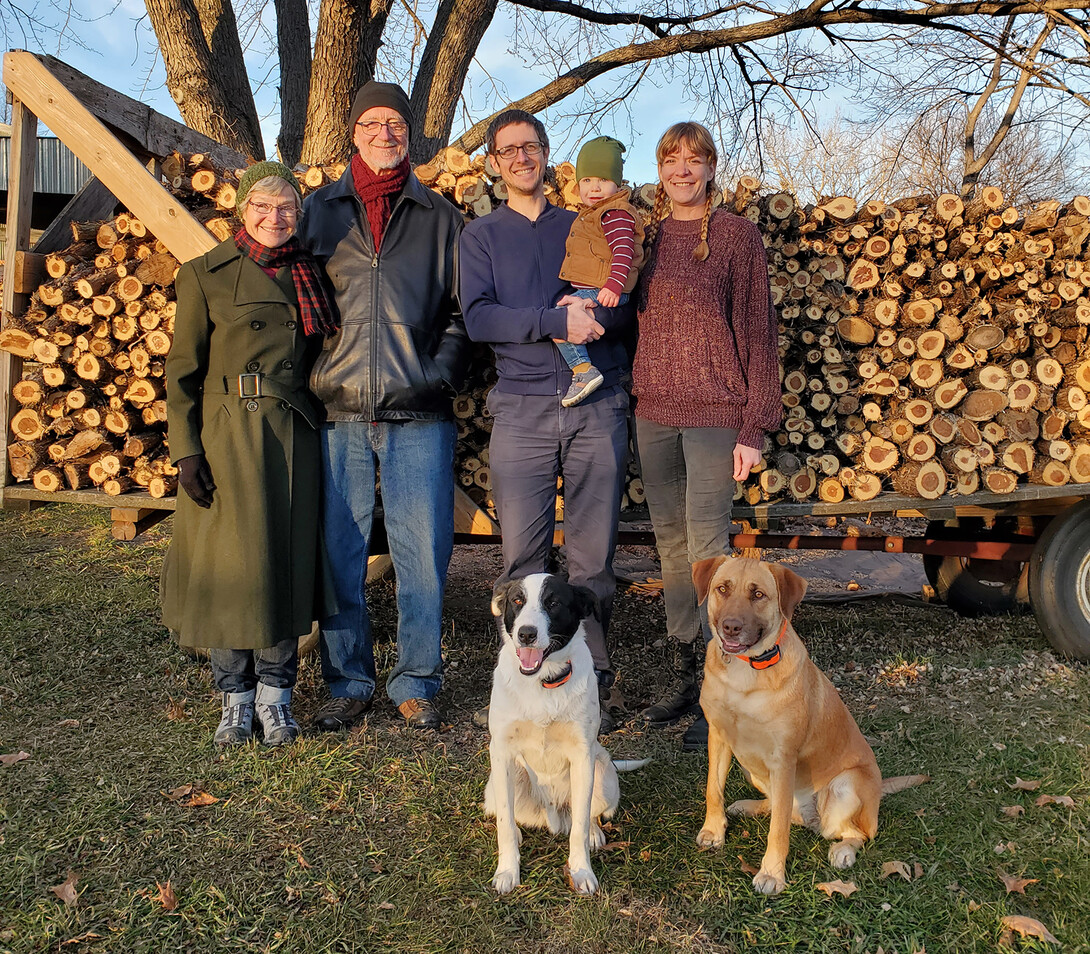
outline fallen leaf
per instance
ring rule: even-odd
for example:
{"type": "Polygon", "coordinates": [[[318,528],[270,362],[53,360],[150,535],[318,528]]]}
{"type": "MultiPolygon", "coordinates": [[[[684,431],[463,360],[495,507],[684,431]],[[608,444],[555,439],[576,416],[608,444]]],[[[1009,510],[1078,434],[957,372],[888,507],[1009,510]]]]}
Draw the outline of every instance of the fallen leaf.
{"type": "Polygon", "coordinates": [[[982,905],[974,900],[970,900],[968,903],[968,910],[970,913],[980,909],[982,905]]]}
{"type": "Polygon", "coordinates": [[[177,801],[193,792],[194,788],[193,784],[188,783],[177,787],[169,792],[161,791],[161,793],[171,801],[177,801]]]}
{"type": "Polygon", "coordinates": [[[171,912],[176,909],[178,904],[176,895],[169,880],[165,883],[155,882],[159,893],[157,900],[165,911],[171,912]]]}
{"type": "Polygon", "coordinates": [[[56,728],[77,728],[81,725],[79,720],[70,718],[62,720],[56,724],[56,728]]]}
{"type": "Polygon", "coordinates": [[[1016,776],[1016,782],[1007,786],[1013,790],[1032,791],[1038,789],[1041,783],[1040,781],[1026,781],[1016,776]]]}
{"type": "Polygon", "coordinates": [[[188,798],[178,803],[183,807],[197,807],[210,805],[219,802],[218,798],[205,791],[195,792],[188,798]]]}
{"type": "Polygon", "coordinates": [[[992,745],[997,751],[1002,751],[1006,750],[1007,746],[1005,744],[997,742],[993,742],[992,745]]]}
{"type": "Polygon", "coordinates": [[[19,752],[5,755],[0,755],[0,766],[5,767],[9,767],[21,761],[28,759],[31,756],[27,752],[20,750],[19,752]]]}
{"type": "Polygon", "coordinates": [[[1017,849],[1017,845],[1009,840],[1008,842],[997,844],[994,850],[996,854],[1001,854],[1008,852],[1013,854],[1017,849]]]}
{"type": "Polygon", "coordinates": [[[378,908],[381,910],[393,910],[394,906],[391,902],[383,902],[379,903],[378,908]]]}
{"type": "Polygon", "coordinates": [[[753,876],[757,874],[759,869],[753,867],[746,862],[742,855],[737,855],[738,858],[741,864],[741,869],[746,875],[753,876]]]}
{"type": "Polygon", "coordinates": [[[1069,796],[1051,796],[1046,794],[1042,794],[1035,800],[1034,804],[1039,807],[1042,807],[1049,804],[1057,804],[1069,808],[1075,808],[1074,800],[1069,796]]]}
{"type": "Polygon", "coordinates": [[[858,889],[854,882],[845,882],[840,880],[829,882],[817,883],[816,888],[824,892],[830,897],[835,893],[848,897],[858,889]]]}
{"type": "Polygon", "coordinates": [[[88,931],[83,934],[61,942],[62,947],[67,945],[78,944],[88,941],[99,939],[103,936],[92,931],[88,931]]]}
{"type": "Polygon", "coordinates": [[[297,862],[301,868],[306,869],[312,868],[312,865],[306,861],[304,857],[301,849],[296,849],[297,858],[297,862]]]}
{"type": "Polygon", "coordinates": [[[167,719],[171,721],[177,721],[185,718],[186,714],[184,701],[179,701],[170,697],[166,712],[167,719]]]}
{"type": "Polygon", "coordinates": [[[896,874],[901,876],[906,881],[911,881],[912,877],[908,865],[902,861],[895,860],[883,863],[881,871],[881,878],[885,878],[896,874]]]}
{"type": "Polygon", "coordinates": [[[1038,938],[1056,944],[1060,943],[1039,920],[1019,915],[1012,915],[1001,918],[1002,925],[1017,932],[1024,937],[1029,936],[1038,938]]]}
{"type": "Polygon", "coordinates": [[[925,873],[924,868],[922,864],[917,861],[914,865],[914,877],[918,879],[923,877],[925,873]]]}
{"type": "Polygon", "coordinates": [[[1005,806],[1001,808],[1002,813],[1012,818],[1016,818],[1024,814],[1025,808],[1020,805],[1012,805],[1010,806],[1005,806]]]}
{"type": "Polygon", "coordinates": [[[997,873],[1000,880],[1004,883],[1007,893],[1018,893],[1024,895],[1026,886],[1034,883],[1038,883],[1039,879],[1025,879],[1019,878],[1009,875],[1001,869],[997,873]]]}
{"type": "Polygon", "coordinates": [[[651,860],[651,849],[644,849],[640,851],[640,861],[647,862],[651,860]]]}
{"type": "Polygon", "coordinates": [[[50,890],[53,893],[68,906],[74,906],[78,900],[78,894],[76,887],[78,879],[76,874],[70,870],[67,875],[66,879],[62,884],[51,887],[50,890]]]}
{"type": "Polygon", "coordinates": [[[177,787],[169,792],[160,792],[166,797],[183,807],[196,807],[210,805],[220,800],[202,789],[200,785],[196,785],[191,782],[177,787]]]}
{"type": "Polygon", "coordinates": [[[608,842],[599,849],[597,850],[601,852],[626,849],[631,846],[631,841],[615,841],[611,842],[608,842]]]}

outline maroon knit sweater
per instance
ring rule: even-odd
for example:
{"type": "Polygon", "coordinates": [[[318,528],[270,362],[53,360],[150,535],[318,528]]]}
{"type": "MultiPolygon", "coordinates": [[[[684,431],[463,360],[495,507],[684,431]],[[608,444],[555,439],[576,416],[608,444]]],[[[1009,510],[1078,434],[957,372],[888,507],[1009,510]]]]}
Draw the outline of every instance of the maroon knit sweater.
{"type": "Polygon", "coordinates": [[[633,390],[638,398],[635,415],[669,427],[713,426],[739,429],[738,443],[757,449],[763,448],[763,434],[780,426],[782,402],[775,315],[770,302],[766,254],[758,229],[748,220],[719,209],[711,215],[708,234],[710,254],[704,262],[693,262],[692,251],[699,242],[701,220],[681,221],[669,217],[660,224],[649,262],[642,272],[637,290],[639,333],[633,373],[633,390]]]}

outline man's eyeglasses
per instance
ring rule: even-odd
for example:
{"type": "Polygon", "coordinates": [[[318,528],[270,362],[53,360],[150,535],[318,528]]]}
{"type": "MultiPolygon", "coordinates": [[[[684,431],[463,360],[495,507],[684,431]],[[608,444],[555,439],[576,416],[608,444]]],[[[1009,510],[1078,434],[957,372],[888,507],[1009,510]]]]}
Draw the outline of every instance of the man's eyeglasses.
{"type": "Polygon", "coordinates": [[[266,216],[270,215],[274,212],[278,213],[282,219],[289,221],[295,219],[298,214],[297,208],[293,205],[285,205],[273,204],[256,201],[250,201],[247,207],[260,216],[266,216]]]}
{"type": "Polygon", "coordinates": [[[373,120],[371,121],[359,121],[355,124],[362,129],[365,134],[373,136],[378,134],[384,125],[392,135],[399,137],[405,134],[408,129],[407,123],[398,120],[386,121],[381,121],[373,120]]]}
{"type": "Polygon", "coordinates": [[[510,145],[495,150],[496,155],[505,160],[513,159],[517,154],[520,149],[529,157],[535,157],[541,155],[544,150],[544,143],[537,141],[531,141],[518,145],[510,145]]]}

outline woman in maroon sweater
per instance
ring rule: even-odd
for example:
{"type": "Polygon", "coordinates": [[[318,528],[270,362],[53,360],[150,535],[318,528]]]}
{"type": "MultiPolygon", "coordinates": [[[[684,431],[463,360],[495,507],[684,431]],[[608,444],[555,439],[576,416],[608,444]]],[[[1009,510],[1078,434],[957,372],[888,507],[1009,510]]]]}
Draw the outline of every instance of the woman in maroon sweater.
{"type": "MultiPolygon", "coordinates": [[[[641,715],[652,725],[669,725],[697,707],[699,695],[697,679],[698,643],[703,618],[691,579],[692,562],[727,552],[735,481],[743,481],[760,459],[765,433],[778,427],[782,415],[775,315],[771,306],[765,249],[756,226],[724,209],[712,210],[717,153],[710,131],[696,122],[674,124],[660,139],[656,153],[660,181],[649,231],[651,253],[637,289],[639,334],[633,372],[637,438],[642,475],[662,567],[668,634],[676,643],[675,684],[641,715]]],[[[702,746],[708,726],[699,722],[686,735],[685,748],[702,746]]]]}

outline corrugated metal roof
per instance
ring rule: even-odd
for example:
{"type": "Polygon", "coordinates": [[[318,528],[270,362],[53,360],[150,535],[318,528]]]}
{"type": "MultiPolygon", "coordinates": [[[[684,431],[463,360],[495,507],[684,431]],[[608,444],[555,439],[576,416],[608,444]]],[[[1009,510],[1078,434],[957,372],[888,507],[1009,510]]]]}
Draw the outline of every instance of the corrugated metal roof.
{"type": "MultiPolygon", "coordinates": [[[[91,177],[90,171],[56,137],[39,137],[35,177],[35,192],[74,195],[91,177]]],[[[7,190],[11,139],[7,136],[0,136],[0,190],[7,190]]]]}

